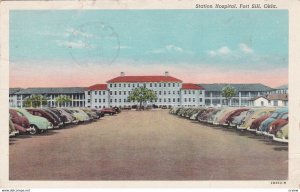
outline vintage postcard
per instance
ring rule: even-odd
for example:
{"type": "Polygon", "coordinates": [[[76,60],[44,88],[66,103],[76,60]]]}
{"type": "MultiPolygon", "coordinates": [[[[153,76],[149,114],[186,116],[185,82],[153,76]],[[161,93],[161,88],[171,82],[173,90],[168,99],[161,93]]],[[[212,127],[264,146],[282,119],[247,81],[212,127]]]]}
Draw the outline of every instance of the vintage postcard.
{"type": "Polygon", "coordinates": [[[1,80],[0,84],[1,108],[1,170],[0,188],[25,187],[111,187],[116,186],[147,187],[249,187],[300,188],[300,130],[299,125],[300,101],[298,72],[299,68],[299,20],[297,15],[300,5],[299,1],[175,1],[171,3],[156,1],[147,2],[117,1],[99,2],[95,1],[1,2],[1,80]]]}

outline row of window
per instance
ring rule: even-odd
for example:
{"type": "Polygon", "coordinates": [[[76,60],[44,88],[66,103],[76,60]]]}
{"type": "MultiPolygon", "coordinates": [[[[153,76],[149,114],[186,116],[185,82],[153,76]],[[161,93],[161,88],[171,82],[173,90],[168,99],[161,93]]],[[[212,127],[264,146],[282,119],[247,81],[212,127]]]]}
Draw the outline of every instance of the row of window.
{"type": "Polygon", "coordinates": [[[142,86],[147,87],[178,87],[180,86],[179,83],[123,83],[125,84],[119,83],[112,83],[114,84],[109,84],[109,87],[130,87],[128,88],[133,87],[138,87],[142,86]]]}
{"type": "MultiPolygon", "coordinates": [[[[161,101],[166,102],[180,102],[180,98],[165,98],[163,99],[159,98],[161,99],[156,99],[155,102],[163,102],[161,101]]],[[[196,99],[194,98],[184,98],[184,102],[196,102],[196,99]]],[[[107,101],[104,99],[95,99],[94,102],[97,103],[104,103],[107,101]]],[[[116,102],[122,102],[122,99],[110,99],[111,104],[113,101],[116,102]]],[[[123,99],[124,104],[126,102],[131,102],[127,99],[123,99]]],[[[199,101],[202,102],[202,98],[201,97],[199,101]]],[[[90,103],[90,99],[88,99],[88,103],[90,103]]]]}

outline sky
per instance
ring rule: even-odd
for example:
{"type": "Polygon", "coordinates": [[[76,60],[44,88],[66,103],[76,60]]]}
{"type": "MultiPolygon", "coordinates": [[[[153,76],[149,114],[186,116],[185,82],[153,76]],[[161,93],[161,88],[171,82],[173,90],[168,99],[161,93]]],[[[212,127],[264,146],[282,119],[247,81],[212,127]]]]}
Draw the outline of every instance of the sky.
{"type": "Polygon", "coordinates": [[[15,10],[10,12],[10,87],[51,87],[74,86],[88,86],[98,83],[104,83],[110,79],[120,75],[121,71],[128,75],[163,75],[165,71],[169,71],[170,75],[189,83],[261,83],[273,87],[279,86],[288,83],[288,12],[283,10],[129,10],[15,10]]]}

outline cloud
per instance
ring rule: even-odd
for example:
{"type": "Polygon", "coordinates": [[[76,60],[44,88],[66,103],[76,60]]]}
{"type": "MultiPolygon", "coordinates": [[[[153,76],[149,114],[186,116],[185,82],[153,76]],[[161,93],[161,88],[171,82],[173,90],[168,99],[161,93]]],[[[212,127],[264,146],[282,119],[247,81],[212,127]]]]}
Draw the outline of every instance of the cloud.
{"type": "Polygon", "coordinates": [[[253,49],[250,48],[247,44],[241,43],[239,45],[240,50],[244,51],[243,52],[248,54],[249,53],[253,53],[254,52],[253,49]]]}
{"type": "Polygon", "coordinates": [[[95,46],[91,45],[80,40],[76,41],[56,41],[57,43],[57,45],[69,48],[81,49],[86,48],[95,48],[95,46]]]}
{"type": "Polygon", "coordinates": [[[175,45],[169,44],[162,48],[152,50],[152,51],[149,52],[152,53],[156,54],[171,53],[187,53],[191,54],[193,52],[186,50],[184,50],[184,49],[180,47],[175,45]]]}
{"type": "Polygon", "coordinates": [[[64,34],[66,37],[67,35],[67,37],[72,35],[76,37],[80,36],[82,37],[89,38],[94,36],[93,34],[87,33],[82,31],[78,29],[70,28],[68,28],[64,34]]]}
{"type": "Polygon", "coordinates": [[[225,46],[222,47],[216,50],[212,50],[208,51],[208,54],[213,57],[219,55],[223,56],[225,55],[229,55],[233,52],[232,51],[229,47],[225,46]]]}

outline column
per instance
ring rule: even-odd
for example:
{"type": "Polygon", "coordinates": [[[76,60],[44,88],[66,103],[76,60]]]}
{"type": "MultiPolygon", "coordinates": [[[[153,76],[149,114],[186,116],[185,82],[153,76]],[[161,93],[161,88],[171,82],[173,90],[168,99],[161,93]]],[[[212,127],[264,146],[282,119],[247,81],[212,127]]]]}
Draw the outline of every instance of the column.
{"type": "Polygon", "coordinates": [[[241,98],[242,100],[241,96],[241,92],[239,92],[239,106],[241,106],[241,98]]]}

